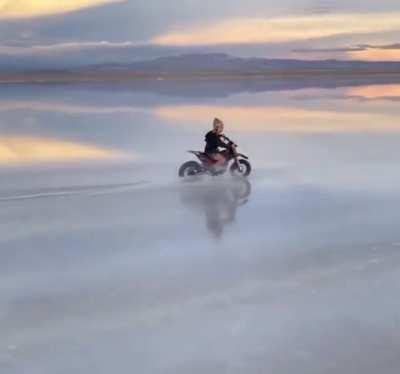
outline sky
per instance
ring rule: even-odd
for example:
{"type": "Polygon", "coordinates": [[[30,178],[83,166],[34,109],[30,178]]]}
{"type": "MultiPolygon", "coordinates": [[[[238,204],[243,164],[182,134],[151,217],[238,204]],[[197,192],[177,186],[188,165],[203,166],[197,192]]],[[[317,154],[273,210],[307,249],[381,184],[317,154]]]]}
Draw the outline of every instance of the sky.
{"type": "Polygon", "coordinates": [[[264,0],[219,0],[215,1],[193,0],[71,0],[61,2],[50,0],[0,0],[0,66],[34,66],[38,65],[58,66],[81,65],[106,62],[125,62],[188,53],[204,53],[217,52],[246,57],[317,59],[339,59],[385,61],[391,60],[400,61],[400,3],[396,0],[282,0],[278,1],[264,0]]]}

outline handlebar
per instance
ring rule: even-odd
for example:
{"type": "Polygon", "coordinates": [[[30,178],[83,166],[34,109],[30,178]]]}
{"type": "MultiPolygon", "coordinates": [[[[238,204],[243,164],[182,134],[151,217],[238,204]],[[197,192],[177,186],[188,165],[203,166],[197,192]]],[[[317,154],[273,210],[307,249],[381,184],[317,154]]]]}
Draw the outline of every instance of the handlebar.
{"type": "Polygon", "coordinates": [[[237,147],[237,144],[230,139],[226,136],[222,134],[221,137],[223,138],[234,146],[237,147]]]}

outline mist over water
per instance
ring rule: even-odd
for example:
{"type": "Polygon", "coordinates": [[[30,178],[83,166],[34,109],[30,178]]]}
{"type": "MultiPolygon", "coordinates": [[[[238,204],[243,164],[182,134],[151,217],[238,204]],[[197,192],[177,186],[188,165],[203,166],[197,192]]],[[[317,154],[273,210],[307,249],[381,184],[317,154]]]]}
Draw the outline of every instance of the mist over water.
{"type": "Polygon", "coordinates": [[[395,82],[355,82],[353,87],[330,84],[307,86],[283,82],[260,86],[224,85],[205,81],[197,85],[170,82],[151,87],[108,85],[9,85],[0,97],[0,373],[108,373],[112,371],[147,373],[397,373],[400,362],[399,289],[400,237],[399,230],[400,180],[398,176],[400,129],[400,86],[395,82]],[[240,151],[248,155],[254,169],[248,180],[206,177],[192,184],[178,180],[177,168],[192,157],[186,150],[204,148],[204,135],[216,116],[226,122],[226,134],[238,143],[240,151]]]}

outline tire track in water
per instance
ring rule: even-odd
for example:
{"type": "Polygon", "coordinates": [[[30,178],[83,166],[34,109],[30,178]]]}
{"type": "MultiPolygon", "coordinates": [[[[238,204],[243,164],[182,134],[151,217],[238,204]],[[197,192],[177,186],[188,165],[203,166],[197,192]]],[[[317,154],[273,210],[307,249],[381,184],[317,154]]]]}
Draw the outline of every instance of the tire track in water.
{"type": "Polygon", "coordinates": [[[79,186],[68,187],[60,189],[49,190],[41,191],[34,193],[29,193],[17,195],[0,196],[0,202],[6,202],[26,200],[37,199],[41,198],[64,197],[87,194],[88,195],[96,195],[129,191],[130,189],[138,187],[142,185],[150,183],[149,181],[139,181],[132,183],[115,184],[101,185],[79,186]]]}

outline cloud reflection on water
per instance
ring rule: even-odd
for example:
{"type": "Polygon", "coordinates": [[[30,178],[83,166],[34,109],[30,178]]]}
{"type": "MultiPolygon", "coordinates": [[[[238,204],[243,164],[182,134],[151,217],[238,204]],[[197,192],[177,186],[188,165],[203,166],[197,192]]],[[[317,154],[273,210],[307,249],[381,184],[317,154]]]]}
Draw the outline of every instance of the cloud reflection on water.
{"type": "MultiPolygon", "coordinates": [[[[209,128],[213,117],[218,116],[227,122],[227,131],[233,135],[259,166],[266,159],[286,160],[281,147],[275,150],[275,143],[269,135],[284,136],[288,145],[299,135],[296,141],[304,145],[304,154],[310,153],[310,146],[307,140],[316,135],[328,135],[312,145],[313,153],[324,152],[331,143],[326,143],[329,136],[336,134],[348,135],[366,133],[371,135],[370,143],[374,145],[372,137],[378,134],[395,134],[400,132],[400,112],[393,101],[396,97],[400,97],[400,84],[374,85],[351,87],[351,88],[290,90],[275,92],[266,91],[252,92],[233,91],[225,97],[167,97],[134,89],[113,92],[108,86],[58,87],[53,91],[42,86],[38,94],[14,87],[11,94],[0,99],[0,110],[2,117],[0,122],[1,158],[0,164],[7,165],[26,163],[100,159],[98,160],[116,159],[131,154],[132,149],[146,160],[179,163],[186,148],[203,148],[202,132],[209,128]],[[269,151],[261,147],[255,144],[268,144],[269,151]]],[[[342,150],[340,155],[353,153],[356,146],[365,154],[371,154],[371,145],[365,150],[361,143],[354,145],[348,153],[342,150]]]]}
{"type": "Polygon", "coordinates": [[[209,124],[211,115],[220,117],[229,123],[229,131],[252,132],[290,132],[313,133],[339,133],[370,132],[400,132],[400,124],[396,115],[376,113],[352,112],[339,112],[327,110],[319,110],[291,107],[259,106],[230,106],[208,105],[181,105],[179,106],[168,106],[156,108],[155,113],[161,118],[177,124],[199,124],[205,126],[209,124]]]}
{"type": "Polygon", "coordinates": [[[102,148],[92,145],[82,144],[63,140],[44,138],[29,136],[7,135],[9,136],[0,136],[0,165],[16,165],[23,164],[73,161],[86,160],[114,160],[126,157],[126,155],[120,152],[102,148]]]}
{"type": "Polygon", "coordinates": [[[384,85],[372,85],[356,87],[353,87],[346,90],[346,95],[352,97],[359,97],[365,99],[379,99],[383,100],[387,99],[400,98],[400,85],[396,84],[386,84],[384,85]]]}
{"type": "Polygon", "coordinates": [[[6,101],[0,101],[0,112],[11,111],[28,110],[38,112],[61,113],[73,115],[80,114],[106,114],[104,115],[122,113],[134,114],[144,110],[138,107],[131,106],[105,105],[86,105],[81,103],[71,102],[70,103],[66,102],[45,100],[14,100],[6,101]]]}

